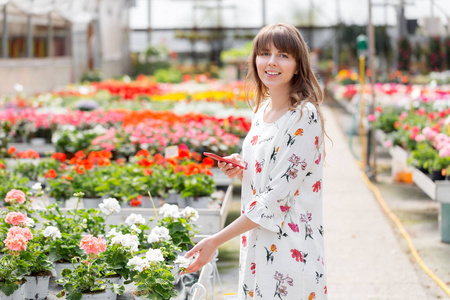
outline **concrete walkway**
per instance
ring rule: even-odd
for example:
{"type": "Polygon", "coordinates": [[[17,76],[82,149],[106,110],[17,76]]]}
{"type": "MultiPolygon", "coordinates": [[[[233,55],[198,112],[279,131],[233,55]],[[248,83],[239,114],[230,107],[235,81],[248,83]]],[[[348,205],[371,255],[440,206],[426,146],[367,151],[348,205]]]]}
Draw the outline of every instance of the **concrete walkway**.
{"type": "Polygon", "coordinates": [[[327,139],[327,151],[324,184],[324,208],[325,248],[327,257],[328,287],[329,300],[348,299],[388,299],[423,300],[428,298],[420,283],[418,277],[407,255],[402,248],[395,235],[392,226],[361,177],[361,173],[349,151],[346,138],[341,131],[339,126],[330,110],[324,107],[327,133],[332,138],[334,146],[327,139]]]}

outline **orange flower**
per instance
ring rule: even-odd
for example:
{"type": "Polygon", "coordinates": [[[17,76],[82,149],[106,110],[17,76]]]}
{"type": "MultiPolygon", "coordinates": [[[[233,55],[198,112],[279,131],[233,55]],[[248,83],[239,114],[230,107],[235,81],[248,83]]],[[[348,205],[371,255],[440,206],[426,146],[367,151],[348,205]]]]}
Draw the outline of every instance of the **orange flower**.
{"type": "Polygon", "coordinates": [[[252,297],[254,296],[254,293],[252,289],[250,292],[249,290],[249,296],[252,297]]]}
{"type": "Polygon", "coordinates": [[[14,147],[10,147],[8,150],[8,154],[10,155],[16,152],[18,150],[14,147]]]}
{"type": "Polygon", "coordinates": [[[270,249],[271,249],[272,252],[277,252],[277,248],[275,244],[272,244],[270,249]]]}
{"type": "Polygon", "coordinates": [[[177,163],[175,159],[173,158],[167,158],[166,160],[170,165],[175,166],[177,165],[177,163]]]}
{"type": "Polygon", "coordinates": [[[135,155],[136,157],[143,156],[150,156],[150,154],[148,150],[147,149],[143,149],[139,151],[138,151],[136,155],[135,155]]]}
{"type": "Polygon", "coordinates": [[[192,151],[191,156],[193,160],[201,161],[202,156],[198,153],[197,152],[193,152],[192,151]]]}
{"type": "Polygon", "coordinates": [[[146,176],[150,176],[154,173],[153,172],[150,168],[145,168],[143,172],[144,175],[146,176]]]}
{"type": "Polygon", "coordinates": [[[5,165],[4,164],[0,162],[0,169],[6,168],[5,167],[5,165]]]}
{"type": "Polygon", "coordinates": [[[311,300],[316,299],[316,295],[315,292],[313,292],[309,295],[308,300],[311,300]]]}
{"type": "Polygon", "coordinates": [[[257,194],[256,193],[256,189],[254,187],[253,191],[253,195],[257,194]]]}
{"type": "Polygon", "coordinates": [[[213,175],[210,169],[207,169],[203,172],[206,174],[210,176],[212,176],[213,175]]]}
{"type": "Polygon", "coordinates": [[[396,121],[394,124],[394,128],[397,129],[401,127],[401,122],[400,121],[396,121]]]}
{"type": "Polygon", "coordinates": [[[295,135],[297,136],[301,135],[299,136],[302,136],[304,131],[303,130],[302,128],[298,128],[295,132],[295,135]]]}
{"type": "Polygon", "coordinates": [[[185,167],[184,166],[176,165],[174,168],[174,172],[177,173],[184,172],[185,167]]]}
{"type": "Polygon", "coordinates": [[[47,178],[56,178],[57,175],[55,170],[54,169],[50,169],[47,173],[44,174],[44,177],[47,178]]]}
{"type": "Polygon", "coordinates": [[[82,168],[84,167],[77,165],[75,169],[77,173],[81,175],[84,174],[84,170],[82,168]]]}
{"type": "Polygon", "coordinates": [[[73,177],[69,175],[65,178],[68,178],[66,179],[70,181],[73,180],[73,177]]]}
{"type": "Polygon", "coordinates": [[[299,194],[299,190],[297,189],[294,195],[294,196],[298,196],[299,194]]]}
{"type": "Polygon", "coordinates": [[[74,157],[69,160],[69,164],[74,165],[78,164],[80,161],[78,158],[74,157]]]}
{"type": "Polygon", "coordinates": [[[83,151],[81,150],[79,150],[79,151],[75,153],[75,157],[79,159],[82,159],[86,157],[83,151]]]}

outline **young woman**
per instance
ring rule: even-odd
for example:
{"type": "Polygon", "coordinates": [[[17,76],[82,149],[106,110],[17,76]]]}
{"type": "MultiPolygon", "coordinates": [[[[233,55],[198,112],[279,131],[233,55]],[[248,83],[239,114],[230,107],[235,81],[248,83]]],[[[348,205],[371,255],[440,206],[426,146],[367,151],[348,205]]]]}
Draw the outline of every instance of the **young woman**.
{"type": "Polygon", "coordinates": [[[243,144],[243,157],[237,154],[227,157],[248,167],[244,170],[225,163],[219,163],[220,169],[230,177],[239,177],[242,181],[242,215],[219,233],[203,240],[187,253],[187,257],[199,254],[185,272],[194,272],[211,260],[218,246],[236,236],[241,234],[238,299],[255,299],[308,300],[327,299],[326,274],[322,219],[322,183],[324,150],[323,145],[324,130],[322,114],[319,105],[323,99],[321,88],[311,68],[308,47],[297,29],[287,24],[275,24],[264,27],[254,39],[253,50],[248,63],[248,80],[255,86],[256,95],[252,126],[243,144]]]}

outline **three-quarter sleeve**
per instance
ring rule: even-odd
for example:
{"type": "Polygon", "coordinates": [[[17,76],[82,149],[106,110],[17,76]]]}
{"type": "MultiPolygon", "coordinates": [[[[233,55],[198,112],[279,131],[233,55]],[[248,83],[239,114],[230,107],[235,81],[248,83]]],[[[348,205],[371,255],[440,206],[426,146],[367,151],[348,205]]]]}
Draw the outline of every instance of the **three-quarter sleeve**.
{"type": "MultiPolygon", "coordinates": [[[[307,105],[302,110],[303,114],[300,120],[300,111],[295,111],[289,119],[289,124],[283,132],[278,132],[283,135],[274,146],[274,150],[263,167],[269,169],[264,173],[260,172],[265,176],[269,176],[266,186],[262,186],[262,190],[254,193],[252,200],[245,209],[245,213],[248,218],[262,227],[273,232],[278,232],[281,228],[287,214],[292,209],[294,197],[298,196],[298,188],[302,183],[306,176],[310,176],[315,166],[317,167],[321,164],[322,154],[322,132],[321,123],[318,117],[316,109],[311,105],[307,105]]],[[[319,192],[321,182],[311,185],[311,193],[319,192]]]]}

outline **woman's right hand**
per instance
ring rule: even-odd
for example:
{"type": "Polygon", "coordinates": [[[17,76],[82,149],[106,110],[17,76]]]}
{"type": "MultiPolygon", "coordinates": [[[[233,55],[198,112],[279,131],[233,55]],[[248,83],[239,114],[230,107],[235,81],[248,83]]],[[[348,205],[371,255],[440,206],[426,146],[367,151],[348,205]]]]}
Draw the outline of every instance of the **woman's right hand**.
{"type": "MultiPolygon", "coordinates": [[[[241,181],[242,179],[243,169],[238,167],[236,167],[231,164],[224,162],[218,162],[218,166],[224,173],[226,175],[230,178],[233,178],[237,176],[241,181]]],[[[233,154],[225,157],[223,157],[237,163],[241,164],[242,163],[242,159],[240,155],[236,153],[233,154]]]]}

